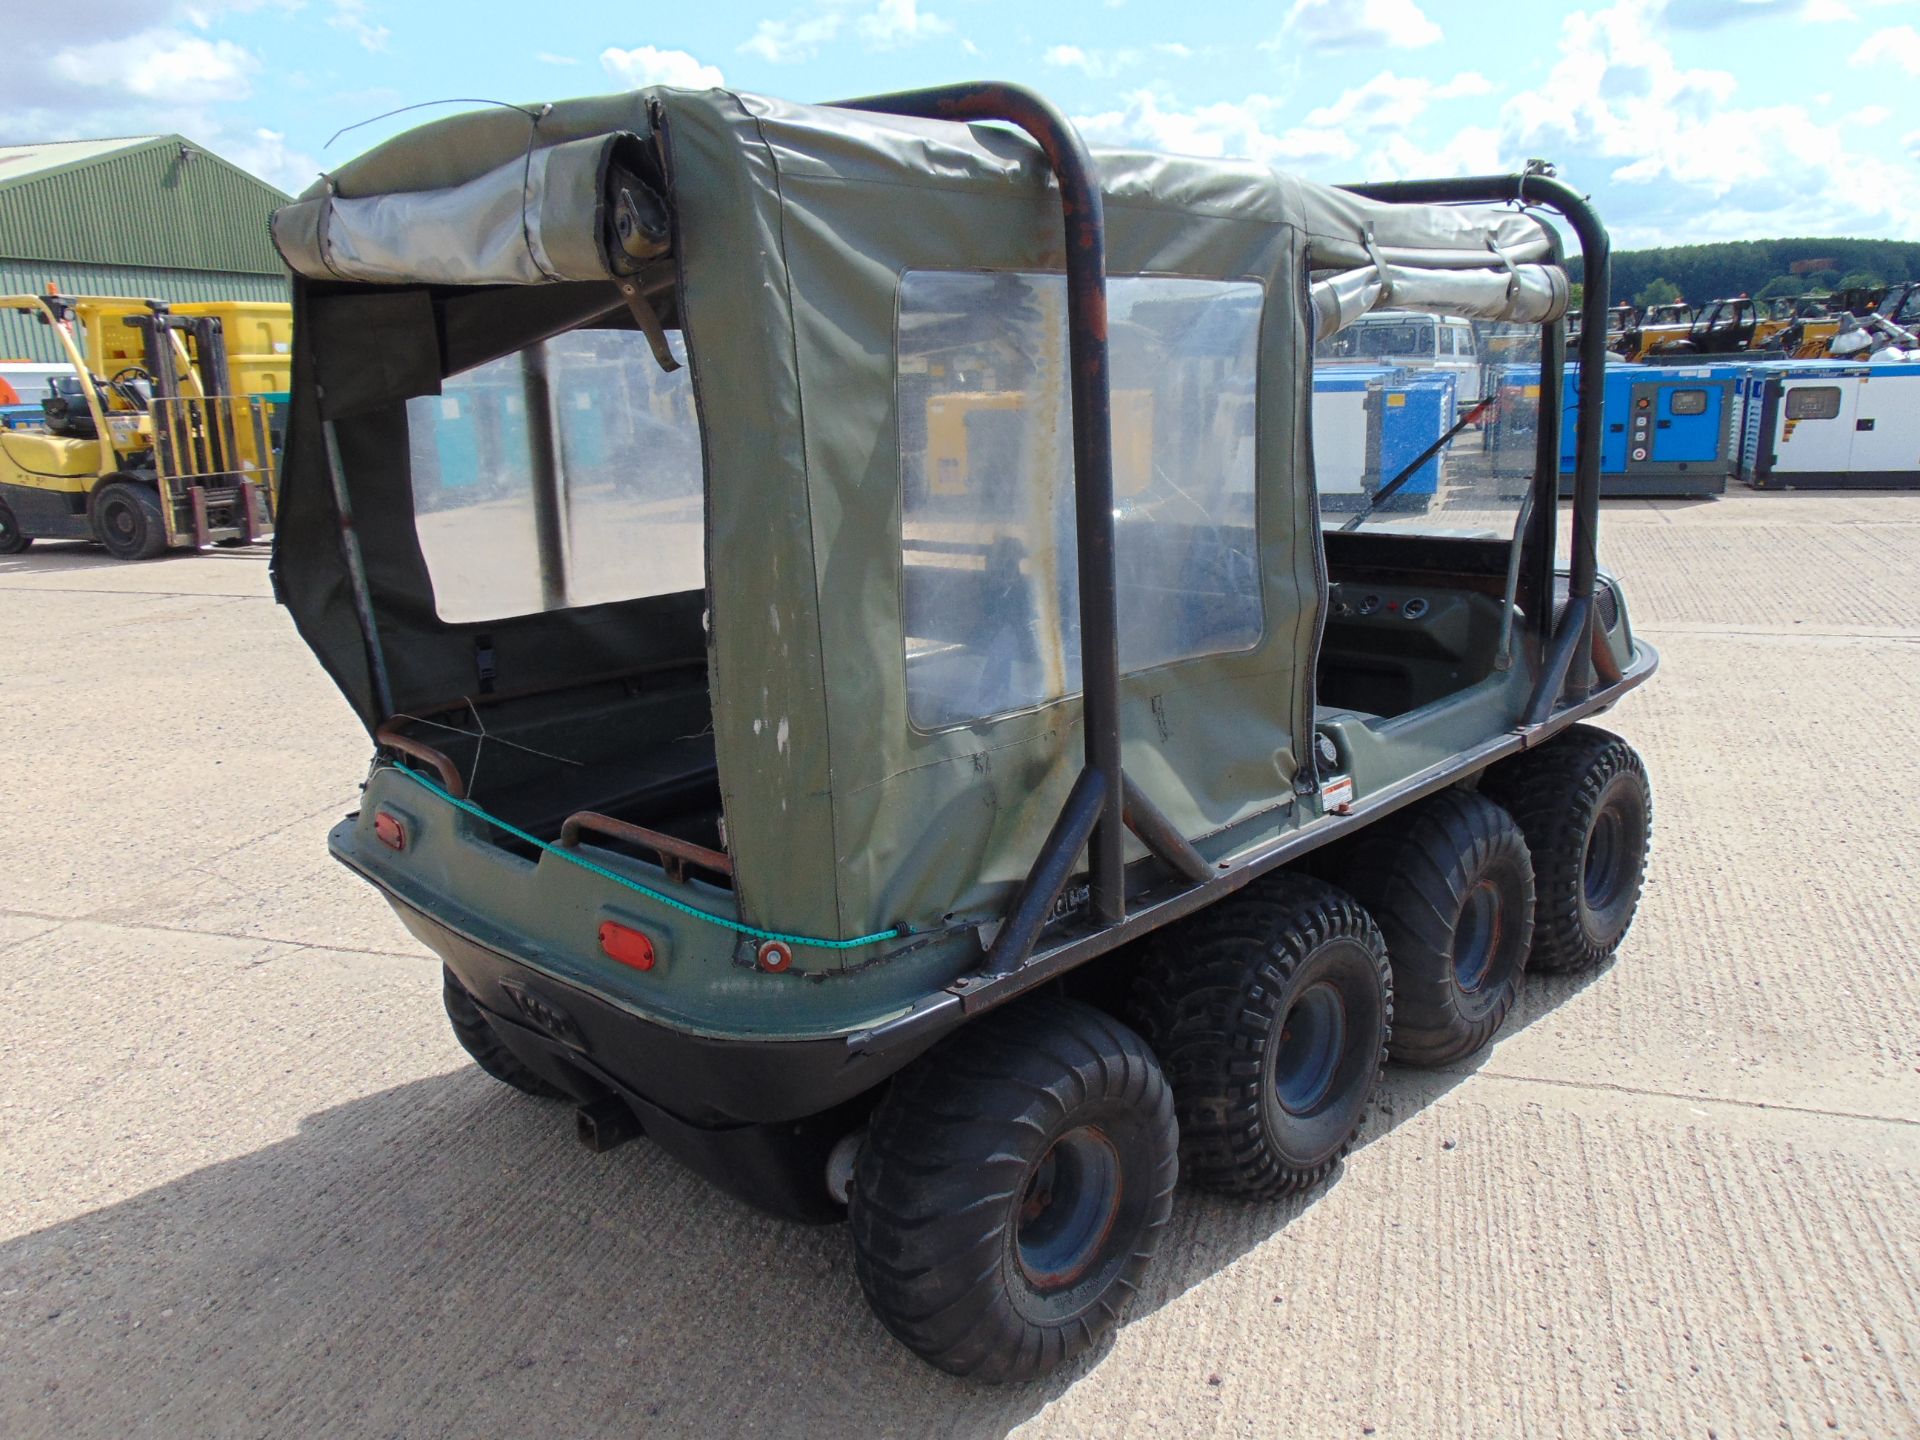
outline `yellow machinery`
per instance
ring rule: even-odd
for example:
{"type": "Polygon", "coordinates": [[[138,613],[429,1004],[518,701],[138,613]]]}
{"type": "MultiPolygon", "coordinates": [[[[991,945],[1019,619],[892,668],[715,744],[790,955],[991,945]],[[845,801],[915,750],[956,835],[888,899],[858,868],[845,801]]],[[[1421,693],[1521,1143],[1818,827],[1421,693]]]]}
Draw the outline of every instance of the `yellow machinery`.
{"type": "MultiPolygon", "coordinates": [[[[974,458],[971,452],[975,417],[1004,416],[1011,422],[1021,422],[1035,397],[1027,390],[1006,391],[958,391],[937,393],[927,400],[927,489],[932,496],[968,495],[974,483],[974,458]]],[[[1129,499],[1147,490],[1152,473],[1153,441],[1152,391],[1113,391],[1113,467],[1115,495],[1129,499]]]]}
{"type": "Polygon", "coordinates": [[[95,540],[118,559],[150,559],[168,548],[248,543],[271,535],[276,493],[276,407],[289,387],[291,307],[267,302],[172,303],[115,297],[0,296],[0,307],[30,313],[54,331],[72,372],[54,377],[32,406],[13,407],[0,430],[0,554],[22,551],[36,538],[95,540]]]}

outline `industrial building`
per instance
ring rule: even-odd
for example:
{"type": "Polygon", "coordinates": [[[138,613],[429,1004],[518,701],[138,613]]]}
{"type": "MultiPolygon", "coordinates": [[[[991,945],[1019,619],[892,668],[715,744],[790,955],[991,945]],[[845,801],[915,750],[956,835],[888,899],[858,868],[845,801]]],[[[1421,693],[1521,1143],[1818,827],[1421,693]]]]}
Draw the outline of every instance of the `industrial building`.
{"type": "MultiPolygon", "coordinates": [[[[118,295],[172,300],[283,301],[289,297],[284,271],[268,236],[269,214],[289,198],[282,192],[179,135],[0,145],[0,294],[44,293],[50,285],[67,294],[118,295]]],[[[63,358],[43,327],[24,314],[0,312],[0,359],[55,361],[63,358]]]]}

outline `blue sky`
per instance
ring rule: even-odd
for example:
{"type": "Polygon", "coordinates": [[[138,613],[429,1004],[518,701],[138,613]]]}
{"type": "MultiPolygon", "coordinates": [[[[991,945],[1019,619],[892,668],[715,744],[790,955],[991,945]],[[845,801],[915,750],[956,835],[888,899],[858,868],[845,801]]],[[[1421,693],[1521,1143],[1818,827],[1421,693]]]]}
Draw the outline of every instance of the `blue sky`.
{"type": "Polygon", "coordinates": [[[1502,7],[1462,0],[1278,0],[1169,6],[1161,0],[1099,0],[1043,5],[1005,0],[773,0],[769,3],[496,5],[480,0],[88,0],[56,14],[38,0],[5,0],[15,53],[0,105],[0,142],[179,130],[289,189],[437,110],[374,121],[328,144],[334,131],[397,107],[450,97],[537,101],[649,83],[718,84],[810,101],[978,77],[1026,82],[1048,93],[1097,141],[1207,154],[1250,155],[1315,178],[1334,181],[1505,169],[1540,155],[1596,197],[1621,246],[1794,234],[1851,234],[1920,239],[1920,0],[1612,0],[1502,7]]]}

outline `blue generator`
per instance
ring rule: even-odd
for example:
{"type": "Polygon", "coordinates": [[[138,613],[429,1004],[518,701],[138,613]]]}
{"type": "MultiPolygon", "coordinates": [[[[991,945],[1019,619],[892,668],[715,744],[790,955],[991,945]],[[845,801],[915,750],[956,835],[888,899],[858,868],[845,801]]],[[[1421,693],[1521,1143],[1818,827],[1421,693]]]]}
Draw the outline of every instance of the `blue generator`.
{"type": "MultiPolygon", "coordinates": [[[[1601,465],[1601,495],[1624,498],[1704,496],[1724,493],[1735,458],[1736,390],[1747,367],[1728,365],[1651,366],[1622,363],[1606,370],[1601,465]]],[[[1499,405],[1488,443],[1498,475],[1529,474],[1533,467],[1539,393],[1538,366],[1509,365],[1498,374],[1499,405]]],[[[1576,445],[1575,418],[1580,381],[1577,366],[1567,367],[1560,441],[1561,495],[1572,495],[1576,445]]]]}
{"type": "MultiPolygon", "coordinates": [[[[1453,373],[1388,367],[1340,366],[1315,369],[1313,384],[1313,443],[1317,487],[1323,511],[1355,511],[1369,508],[1378,492],[1452,427],[1457,413],[1457,378],[1453,373]]],[[[1421,465],[1381,508],[1388,512],[1426,510],[1439,492],[1444,451],[1421,465]]]]}

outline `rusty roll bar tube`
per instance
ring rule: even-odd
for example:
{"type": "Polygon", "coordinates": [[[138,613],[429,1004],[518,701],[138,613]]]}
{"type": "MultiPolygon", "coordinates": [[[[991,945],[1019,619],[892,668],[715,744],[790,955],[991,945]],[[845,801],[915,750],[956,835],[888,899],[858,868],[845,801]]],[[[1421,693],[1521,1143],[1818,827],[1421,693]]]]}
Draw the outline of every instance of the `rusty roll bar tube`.
{"type": "Polygon", "coordinates": [[[1583,700],[1592,689],[1592,622],[1597,573],[1597,535],[1603,417],[1604,383],[1591,383],[1594,376],[1604,380],[1606,360],[1606,319],[1611,281],[1610,239],[1596,212],[1581,194],[1552,177],[1532,172],[1512,175],[1348,185],[1343,188],[1364,197],[1394,203],[1521,203],[1546,205],[1565,218],[1580,244],[1584,267],[1579,358],[1582,374],[1590,379],[1581,387],[1576,427],[1576,455],[1569,601],[1524,722],[1534,726],[1550,716],[1565,690],[1573,701],[1583,700]]]}
{"type": "Polygon", "coordinates": [[[465,782],[456,764],[441,751],[407,735],[398,729],[397,720],[388,720],[375,731],[374,738],[377,746],[410,756],[433,768],[439,777],[443,788],[456,799],[468,798],[465,782]]]}
{"type": "Polygon", "coordinates": [[[731,878],[734,872],[731,857],[723,852],[595,812],[583,811],[569,816],[563,823],[558,842],[562,849],[574,849],[584,834],[593,834],[652,850],[659,859],[663,869],[674,882],[684,882],[688,866],[731,878]]]}
{"type": "MultiPolygon", "coordinates": [[[[1103,202],[1090,154],[1069,121],[1048,101],[1023,86],[978,82],[834,102],[839,108],[949,121],[998,121],[1016,125],[1039,144],[1058,182],[1064,219],[1085,757],[1085,771],[1099,777],[1098,790],[1076,783],[1079,818],[1091,815],[1090,832],[1080,824],[1056,824],[994,945],[989,968],[1017,952],[1016,966],[1030,951],[1079,850],[1061,858],[1053,852],[1084,834],[1090,861],[1089,907],[1093,923],[1105,927],[1125,919],[1123,787],[1119,717],[1119,674],[1103,202]],[[1050,884],[1053,892],[1042,906],[1033,903],[1050,884]],[[1086,806],[1091,793],[1098,809],[1086,806]]],[[[1076,799],[1070,799],[1061,818],[1076,810],[1076,799]]]]}
{"type": "MultiPolygon", "coordinates": [[[[1522,545],[1522,555],[1530,554],[1534,564],[1533,591],[1527,602],[1528,614],[1551,618],[1553,611],[1562,424],[1564,419],[1564,390],[1567,338],[1564,318],[1544,323],[1541,327],[1540,386],[1538,400],[1533,505],[1528,534],[1522,545]]],[[[1551,234],[1553,264],[1563,267],[1565,262],[1558,233],[1551,234]]],[[[1547,619],[1542,619],[1541,629],[1544,636],[1547,619]]]]}
{"type": "Polygon", "coordinates": [[[989,977],[1008,974],[1021,968],[1031,954],[1042,930],[1050,919],[1072,873],[1075,860],[1108,807],[1104,777],[1090,766],[1082,768],[1007,916],[995,934],[981,972],[989,977]]]}

